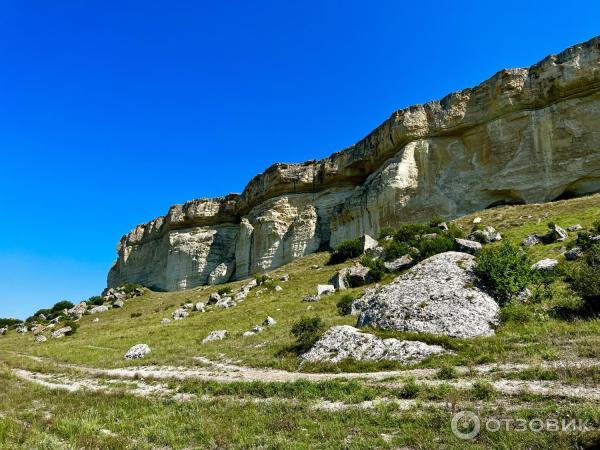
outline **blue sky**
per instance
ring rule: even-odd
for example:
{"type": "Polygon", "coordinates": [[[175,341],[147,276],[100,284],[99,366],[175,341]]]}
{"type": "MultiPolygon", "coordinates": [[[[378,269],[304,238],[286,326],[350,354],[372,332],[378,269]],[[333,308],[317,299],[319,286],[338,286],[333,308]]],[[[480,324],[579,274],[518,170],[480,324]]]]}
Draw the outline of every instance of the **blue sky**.
{"type": "Polygon", "coordinates": [[[237,1],[37,1],[0,1],[0,317],[22,317],[62,299],[80,300],[101,292],[120,236],[136,225],[165,213],[170,205],[198,197],[240,192],[250,178],[276,161],[294,162],[323,157],[359,140],[397,109],[441,97],[450,92],[477,84],[504,67],[525,66],[599,33],[600,3],[559,2],[485,2],[314,1],[297,2],[237,1]]]}

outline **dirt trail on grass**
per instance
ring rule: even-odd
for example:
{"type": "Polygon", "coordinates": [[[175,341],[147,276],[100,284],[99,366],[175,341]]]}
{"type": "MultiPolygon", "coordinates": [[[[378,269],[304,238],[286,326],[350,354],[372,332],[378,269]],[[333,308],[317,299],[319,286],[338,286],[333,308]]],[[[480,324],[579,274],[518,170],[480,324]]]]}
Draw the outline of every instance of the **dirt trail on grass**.
{"type": "MultiPolygon", "coordinates": [[[[143,396],[150,395],[168,396],[178,399],[177,390],[157,381],[162,380],[184,381],[189,380],[214,381],[223,383],[242,382],[291,382],[302,380],[315,382],[331,380],[352,379],[376,386],[399,388],[409,379],[413,379],[419,384],[426,386],[438,386],[444,383],[459,389],[468,389],[474,386],[475,378],[487,379],[498,393],[509,396],[530,393],[553,397],[564,397],[594,400],[600,400],[600,386],[587,386],[580,384],[568,384],[557,381],[505,379],[501,375],[529,369],[580,369],[600,366],[600,360],[584,359],[545,362],[538,365],[516,364],[490,364],[456,368],[457,378],[446,380],[435,379],[438,369],[415,369],[362,373],[312,373],[290,372],[276,369],[247,367],[225,362],[215,362],[202,356],[195,359],[202,365],[197,367],[153,366],[143,366],[112,369],[102,369],[70,364],[52,363],[54,367],[80,372],[85,379],[73,378],[65,374],[39,373],[14,368],[13,373],[18,377],[49,388],[60,389],[72,391],[82,389],[94,391],[106,391],[111,383],[129,383],[125,388],[130,394],[143,396]]],[[[38,357],[31,357],[36,361],[46,361],[38,357]]]]}

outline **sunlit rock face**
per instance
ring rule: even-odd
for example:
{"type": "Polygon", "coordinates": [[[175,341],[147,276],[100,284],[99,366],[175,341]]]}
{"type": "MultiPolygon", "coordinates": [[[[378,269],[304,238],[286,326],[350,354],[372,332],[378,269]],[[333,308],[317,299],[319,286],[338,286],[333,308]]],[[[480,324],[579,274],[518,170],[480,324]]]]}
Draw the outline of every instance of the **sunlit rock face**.
{"type": "Polygon", "coordinates": [[[579,195],[600,191],[600,37],[574,46],[557,55],[549,56],[531,68],[503,70],[478,86],[448,95],[444,99],[398,111],[362,141],[323,160],[296,164],[276,164],[251,180],[243,193],[212,199],[200,199],[172,207],[167,215],[137,227],[119,242],[117,259],[109,274],[108,283],[112,288],[125,282],[140,283],[155,289],[168,290],[186,289],[208,283],[221,283],[278,267],[298,257],[364,234],[376,235],[381,228],[405,222],[419,222],[438,214],[453,217],[498,204],[544,202],[563,196],[579,195]]]}

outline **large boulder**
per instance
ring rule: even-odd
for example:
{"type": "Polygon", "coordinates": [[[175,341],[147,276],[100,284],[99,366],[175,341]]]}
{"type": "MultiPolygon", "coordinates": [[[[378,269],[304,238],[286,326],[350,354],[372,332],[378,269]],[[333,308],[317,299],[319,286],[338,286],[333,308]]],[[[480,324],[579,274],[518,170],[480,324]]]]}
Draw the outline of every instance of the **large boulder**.
{"type": "Polygon", "coordinates": [[[392,338],[383,340],[371,334],[364,333],[353,327],[345,325],[332,327],[322,336],[318,340],[310,350],[301,356],[301,360],[310,362],[327,361],[335,363],[350,358],[356,360],[367,360],[371,361],[386,360],[398,361],[405,364],[418,362],[431,355],[443,353],[445,349],[436,345],[429,345],[419,341],[402,341],[392,338]]]}
{"type": "Polygon", "coordinates": [[[321,284],[317,286],[317,296],[320,297],[326,295],[331,295],[335,293],[335,287],[332,285],[321,285],[321,284]]]}
{"type": "Polygon", "coordinates": [[[353,305],[353,309],[362,309],[357,326],[371,326],[383,329],[411,332],[420,332],[457,337],[489,336],[494,334],[494,326],[498,324],[499,306],[489,294],[481,288],[473,271],[476,264],[475,258],[470,254],[455,252],[446,252],[426,259],[381,289],[367,291],[363,297],[353,305]]]}
{"type": "Polygon", "coordinates": [[[344,290],[349,288],[348,278],[348,274],[349,268],[343,268],[335,273],[330,280],[330,284],[334,286],[335,290],[339,291],[340,290],[344,290]]]}
{"type": "Polygon", "coordinates": [[[5,335],[7,333],[8,329],[7,327],[1,327],[0,330],[0,336],[5,335]]]}
{"type": "Polygon", "coordinates": [[[128,360],[136,359],[140,359],[144,358],[147,354],[151,353],[150,347],[146,344],[137,344],[129,349],[127,353],[124,355],[124,359],[130,359],[128,360]]]}
{"type": "Polygon", "coordinates": [[[101,305],[95,307],[90,310],[90,314],[94,314],[103,313],[109,311],[109,307],[105,305],[101,305]]]}
{"type": "Polygon", "coordinates": [[[75,319],[79,319],[80,318],[84,315],[88,308],[88,304],[86,302],[82,302],[78,304],[73,306],[72,308],[68,309],[67,314],[73,318],[75,319]]]}

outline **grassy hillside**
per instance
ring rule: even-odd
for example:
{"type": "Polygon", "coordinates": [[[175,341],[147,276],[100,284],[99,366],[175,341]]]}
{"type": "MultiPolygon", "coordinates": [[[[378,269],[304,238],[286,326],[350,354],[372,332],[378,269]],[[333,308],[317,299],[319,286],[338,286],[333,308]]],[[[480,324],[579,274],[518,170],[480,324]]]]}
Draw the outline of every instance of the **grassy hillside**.
{"type": "MultiPolygon", "coordinates": [[[[549,286],[533,286],[534,298],[530,303],[505,306],[502,312],[502,323],[492,338],[462,339],[369,330],[382,336],[421,340],[442,345],[453,353],[423,361],[418,366],[405,367],[392,363],[343,363],[299,366],[290,329],[303,316],[320,316],[327,326],[356,323],[356,317],[339,315],[336,304],[343,295],[360,296],[364,288],[351,289],[310,304],[301,300],[305,295],[316,293],[317,284],[325,284],[342,265],[326,266],[327,252],[304,257],[269,274],[275,280],[285,273],[290,275],[288,282],[278,282],[284,291],[269,290],[257,296],[258,288],[234,308],[193,313],[183,320],[161,324],[180,304],[202,302],[224,286],[199,288],[183,292],[149,294],[127,301],[125,307],[97,315],[85,315],[75,335],[38,344],[30,333],[23,336],[11,331],[0,339],[0,442],[7,448],[394,448],[563,448],[584,447],[598,437],[593,433],[493,433],[485,431],[473,441],[460,441],[450,433],[449,421],[454,409],[468,407],[504,417],[556,417],[585,416],[596,428],[600,425],[599,397],[592,397],[600,381],[600,324],[596,317],[562,317],[555,311],[576,306],[580,300],[561,280],[549,286]],[[147,375],[147,382],[179,397],[155,398],[151,395],[135,396],[130,378],[96,372],[86,388],[71,394],[27,382],[14,374],[19,369],[46,376],[55,384],[61,375],[72,381],[86,378],[80,368],[110,368],[168,366],[204,370],[217,360],[245,370],[251,367],[311,373],[308,381],[271,381],[266,370],[264,380],[223,384],[193,376],[183,381],[168,376],[160,382],[147,375]],[[124,361],[123,356],[132,345],[147,343],[153,350],[143,361],[124,361]],[[551,383],[558,391],[540,391],[535,384],[516,393],[509,392],[515,381],[551,383]],[[242,333],[261,323],[269,315],[278,323],[255,336],[243,337],[242,333]],[[228,329],[228,339],[204,344],[200,343],[212,330],[228,329]],[[364,372],[365,377],[326,378],[325,373],[364,372]],[[591,389],[589,397],[569,395],[568,385],[591,389]],[[382,378],[366,375],[383,369],[391,372],[382,378]],[[328,402],[357,406],[327,409],[328,402]],[[93,383],[100,383],[102,394],[90,392],[93,383]]],[[[600,218],[600,194],[588,197],[539,205],[508,206],[472,214],[455,221],[465,230],[470,231],[474,217],[482,217],[482,225],[493,225],[506,239],[518,243],[530,233],[545,234],[548,222],[589,227],[600,218]]],[[[576,236],[572,232],[569,241],[527,248],[532,259],[557,258],[576,236]]],[[[248,280],[226,284],[235,291],[248,280]]],[[[387,273],[381,283],[389,282],[394,276],[387,273]]]]}

